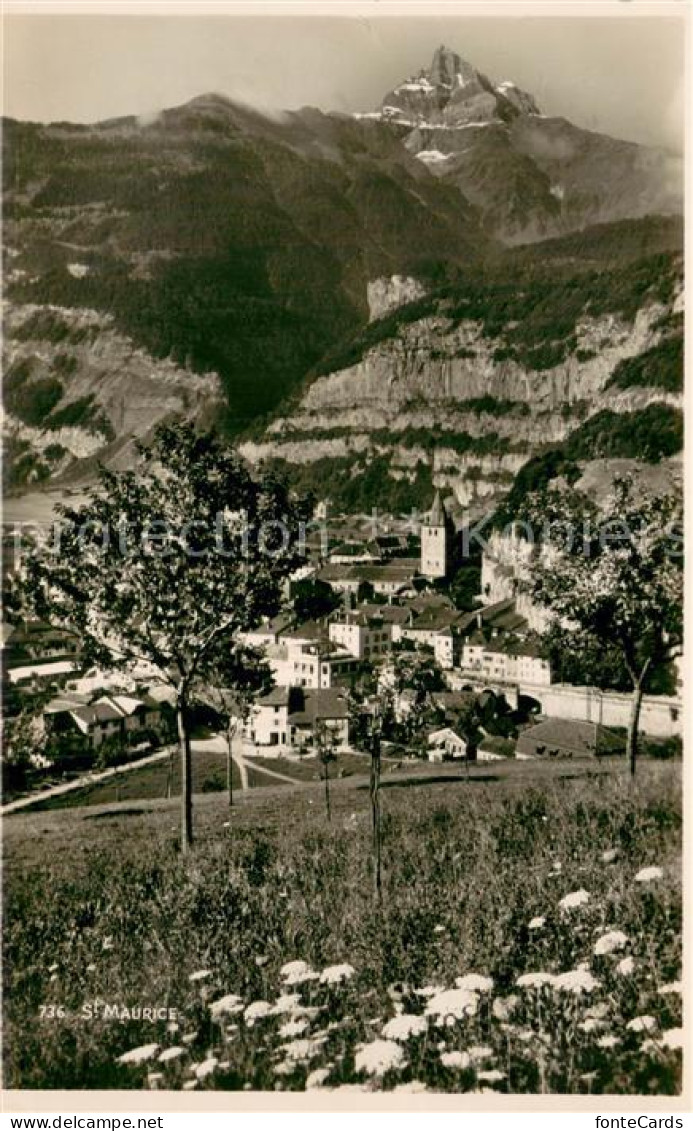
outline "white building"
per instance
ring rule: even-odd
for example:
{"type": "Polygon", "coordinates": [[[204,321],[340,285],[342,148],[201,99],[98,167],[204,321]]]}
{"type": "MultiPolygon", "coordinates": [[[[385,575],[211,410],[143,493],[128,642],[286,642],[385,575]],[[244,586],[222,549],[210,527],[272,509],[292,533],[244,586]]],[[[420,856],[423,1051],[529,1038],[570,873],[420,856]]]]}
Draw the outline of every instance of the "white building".
{"type": "Polygon", "coordinates": [[[339,614],[329,625],[329,639],[343,648],[358,660],[371,660],[379,658],[391,649],[393,640],[392,623],[387,621],[380,612],[367,613],[360,609],[355,609],[339,614]]]}
{"type": "Polygon", "coordinates": [[[256,701],[244,730],[246,737],[257,746],[290,749],[315,747],[317,741],[328,740],[335,750],[348,748],[348,705],[345,697],[334,690],[327,689],[317,690],[292,687],[276,687],[256,701]]]}
{"type": "Polygon", "coordinates": [[[426,577],[433,580],[447,577],[450,569],[454,537],[454,525],[447,513],[440,496],[440,492],[436,491],[434,502],[427,521],[421,523],[421,573],[426,577]]]}
{"type": "Polygon", "coordinates": [[[535,647],[528,642],[512,642],[499,638],[488,641],[476,635],[464,643],[462,648],[461,667],[464,672],[491,682],[510,683],[514,684],[528,682],[536,685],[547,686],[551,683],[551,670],[549,662],[541,657],[535,647]]]}

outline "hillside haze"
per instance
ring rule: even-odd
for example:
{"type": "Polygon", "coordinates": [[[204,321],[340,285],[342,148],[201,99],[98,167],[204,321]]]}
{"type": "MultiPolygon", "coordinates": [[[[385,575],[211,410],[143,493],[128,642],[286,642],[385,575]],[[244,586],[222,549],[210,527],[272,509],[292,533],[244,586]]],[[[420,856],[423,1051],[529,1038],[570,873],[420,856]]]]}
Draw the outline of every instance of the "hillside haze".
{"type": "Polygon", "coordinates": [[[474,478],[505,488],[519,467],[547,442],[565,438],[572,426],[605,407],[604,394],[617,366],[643,356],[637,378],[620,375],[621,388],[639,391],[608,394],[614,412],[643,411],[655,401],[678,413],[681,163],[675,156],[579,129],[563,118],[546,118],[532,95],[507,80],[495,82],[444,46],[429,65],[385,95],[371,114],[345,115],[307,109],[268,116],[214,93],[162,112],[153,119],[121,118],[88,125],[4,122],[6,294],[10,303],[5,325],[6,483],[15,489],[50,480],[91,476],[97,459],[125,467],[131,459],[132,439],[146,435],[161,418],[189,417],[245,439],[245,453],[272,460],[311,480],[313,471],[342,471],[358,450],[356,479],[385,478],[428,491],[436,476],[464,501],[474,478]],[[444,456],[435,455],[437,429],[457,439],[444,456]],[[470,444],[497,463],[474,472],[470,444]],[[585,329],[596,292],[599,327],[585,329]],[[394,428],[401,435],[383,444],[383,430],[394,428]]]}

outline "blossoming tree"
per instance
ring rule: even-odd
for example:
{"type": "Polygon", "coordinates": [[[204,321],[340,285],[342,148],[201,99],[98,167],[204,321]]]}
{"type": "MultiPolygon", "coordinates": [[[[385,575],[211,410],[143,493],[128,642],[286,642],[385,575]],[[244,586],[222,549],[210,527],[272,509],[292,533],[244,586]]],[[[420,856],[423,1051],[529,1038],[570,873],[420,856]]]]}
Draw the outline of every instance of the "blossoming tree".
{"type": "Polygon", "coordinates": [[[632,775],[636,767],[638,726],[643,695],[654,667],[671,662],[681,652],[683,611],[682,518],[681,498],[675,493],[657,495],[639,493],[631,476],[616,480],[612,494],[598,513],[574,488],[555,487],[529,501],[527,517],[533,530],[539,535],[529,569],[531,592],[534,600],[575,633],[576,641],[585,640],[605,649],[617,644],[630,678],[633,694],[626,750],[632,775]]]}
{"type": "Polygon", "coordinates": [[[239,634],[280,609],[282,581],[301,561],[301,546],[309,505],[290,499],[286,486],[271,476],[254,477],[236,455],[213,435],[200,435],[188,424],[160,426],[149,446],[138,446],[138,466],[122,473],[101,469],[99,480],[80,508],[61,507],[60,541],[37,546],[24,563],[12,596],[22,612],[78,632],[85,662],[125,669],[144,664],[152,677],[168,685],[174,694],[182,773],[181,848],[186,852],[193,840],[189,714],[197,686],[216,682],[219,649],[236,645],[239,634]]]}

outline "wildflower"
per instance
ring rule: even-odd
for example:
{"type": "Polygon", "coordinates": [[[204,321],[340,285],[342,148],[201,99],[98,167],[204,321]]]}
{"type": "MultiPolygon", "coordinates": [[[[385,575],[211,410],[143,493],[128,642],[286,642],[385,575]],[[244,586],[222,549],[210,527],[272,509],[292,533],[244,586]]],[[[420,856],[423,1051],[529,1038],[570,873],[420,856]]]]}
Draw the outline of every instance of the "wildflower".
{"type": "Polygon", "coordinates": [[[620,1039],[614,1035],[609,1034],[598,1039],[596,1043],[601,1049],[612,1049],[620,1044],[620,1039]]]}
{"type": "Polygon", "coordinates": [[[580,1023],[578,1027],[584,1032],[589,1033],[599,1029],[605,1027],[606,1021],[600,1018],[594,1017],[588,1017],[580,1023]]]}
{"type": "Polygon", "coordinates": [[[350,964],[344,963],[331,966],[324,969],[320,976],[320,984],[336,985],[348,980],[355,975],[355,969],[350,964]]]}
{"type": "Polygon", "coordinates": [[[110,950],[114,948],[114,945],[112,937],[108,936],[103,939],[102,944],[102,950],[110,950]]]}
{"type": "Polygon", "coordinates": [[[198,1032],[193,1032],[183,1036],[181,1039],[182,1042],[187,1045],[193,1044],[196,1040],[198,1036],[198,1032]]]}
{"type": "Polygon", "coordinates": [[[160,1063],[166,1063],[177,1059],[186,1054],[186,1049],[181,1046],[173,1046],[162,1051],[158,1058],[160,1063]]]}
{"type": "Polygon", "coordinates": [[[559,873],[562,871],[562,863],[559,861],[554,861],[552,866],[554,872],[559,873]]]}
{"type": "Polygon", "coordinates": [[[442,1065],[447,1068],[463,1070],[469,1068],[471,1064],[471,1059],[468,1053],[461,1051],[446,1051],[441,1053],[440,1058],[442,1065]]]}
{"type": "Polygon", "coordinates": [[[284,994],[279,997],[276,1002],[270,1009],[273,1014],[279,1015],[287,1013],[297,1013],[301,1011],[301,1000],[299,994],[284,994]]]}
{"type": "Polygon", "coordinates": [[[303,1018],[301,1019],[292,1019],[282,1025],[279,1030],[279,1035],[284,1038],[291,1038],[299,1036],[308,1028],[309,1024],[307,1019],[303,1018]]]}
{"type": "Polygon", "coordinates": [[[369,1075],[382,1076],[389,1070],[402,1067],[405,1063],[403,1050],[400,1045],[393,1041],[387,1040],[376,1040],[359,1047],[355,1057],[355,1068],[357,1072],[364,1072],[369,1075]]]}
{"type": "Polygon", "coordinates": [[[277,1064],[273,1070],[275,1075],[289,1075],[295,1071],[296,1064],[285,1060],[277,1064]]]}
{"type": "Polygon", "coordinates": [[[56,972],[59,968],[58,963],[54,963],[48,967],[48,973],[52,973],[56,972]]]}
{"type": "Polygon", "coordinates": [[[283,1051],[288,1061],[302,1062],[307,1061],[318,1054],[325,1042],[326,1037],[315,1037],[313,1038],[300,1038],[292,1041],[283,1047],[283,1051]]]}
{"type": "Polygon", "coordinates": [[[261,968],[266,965],[268,961],[268,957],[263,955],[255,956],[255,963],[257,967],[261,968]]]}
{"type": "Polygon", "coordinates": [[[154,1058],[158,1052],[160,1045],[153,1043],[135,1048],[121,1055],[118,1059],[118,1063],[125,1064],[139,1064],[154,1058]]]}
{"type": "Polygon", "coordinates": [[[250,1004],[245,1010],[244,1016],[246,1021],[249,1025],[253,1025],[258,1020],[267,1017],[272,1011],[271,1004],[261,999],[250,1004]]]}
{"type": "Polygon", "coordinates": [[[674,1050],[682,1048],[683,1042],[683,1031],[680,1027],[667,1030],[662,1034],[662,1043],[669,1049],[674,1050]]]}
{"type": "Polygon", "coordinates": [[[309,1090],[315,1089],[323,1086],[328,1078],[330,1070],[327,1068],[317,1068],[310,1073],[306,1079],[305,1088],[309,1090]]]}
{"type": "Polygon", "coordinates": [[[682,994],[682,981],[675,981],[658,987],[657,992],[662,995],[675,994],[682,994]]]}
{"type": "Polygon", "coordinates": [[[473,1046],[468,1049],[468,1054],[473,1063],[480,1063],[494,1056],[492,1047],[486,1046],[473,1046]]]}
{"type": "Polygon", "coordinates": [[[382,1033],[385,1038],[396,1040],[405,1041],[426,1032],[428,1027],[426,1019],[422,1016],[403,1013],[393,1018],[383,1028],[382,1033]]]}
{"type": "Polygon", "coordinates": [[[183,1090],[192,1090],[196,1088],[198,1084],[197,1078],[194,1080],[188,1081],[183,1084],[183,1090]]]}
{"type": "Polygon", "coordinates": [[[444,933],[445,929],[444,925],[440,924],[437,924],[434,928],[434,932],[435,934],[439,934],[444,933]]]}
{"type": "Polygon", "coordinates": [[[642,1015],[633,1019],[627,1024],[626,1028],[631,1031],[636,1032],[648,1032],[655,1028],[657,1024],[656,1019],[650,1015],[642,1015]]]}
{"type": "Polygon", "coordinates": [[[445,987],[441,985],[427,985],[413,991],[418,996],[426,998],[434,997],[444,991],[445,987]]]}
{"type": "Polygon", "coordinates": [[[477,1077],[478,1080],[493,1083],[499,1082],[506,1078],[504,1073],[496,1069],[491,1069],[478,1072],[477,1077]]]}
{"type": "Polygon", "coordinates": [[[205,980],[212,976],[212,971],[207,969],[202,969],[197,971],[196,971],[189,975],[189,982],[196,983],[205,980]]]}
{"type": "Polygon", "coordinates": [[[618,974],[626,976],[632,974],[635,968],[635,961],[632,956],[627,956],[617,963],[615,969],[618,974]]]}
{"type": "Polygon", "coordinates": [[[304,960],[295,960],[284,965],[280,971],[280,975],[286,985],[298,985],[311,980],[315,980],[318,976],[304,960]]]}
{"type": "Polygon", "coordinates": [[[638,872],[635,877],[635,882],[642,883],[648,883],[662,878],[664,874],[662,869],[657,866],[651,866],[643,869],[638,872]]]}
{"type": "Polygon", "coordinates": [[[618,857],[618,849],[613,848],[604,851],[601,856],[602,862],[607,863],[613,863],[618,857]]]}
{"type": "Polygon", "coordinates": [[[218,1064],[218,1059],[215,1057],[210,1057],[198,1065],[195,1070],[195,1075],[198,1080],[202,1080],[214,1072],[218,1064]]]}
{"type": "Polygon", "coordinates": [[[470,973],[461,977],[455,978],[455,985],[460,989],[464,989],[476,992],[487,992],[493,990],[493,979],[476,973],[470,973]]]}
{"type": "Polygon", "coordinates": [[[496,998],[493,1003],[492,1009],[493,1015],[497,1020],[504,1021],[508,1020],[519,1001],[518,995],[508,995],[510,996],[496,998]]]}
{"type": "Polygon", "coordinates": [[[606,1002],[594,1003],[586,1012],[585,1016],[589,1018],[603,1019],[607,1017],[609,1013],[609,1006],[606,1002]]]}
{"type": "Polygon", "coordinates": [[[157,1090],[159,1082],[164,1078],[163,1073],[159,1073],[149,1072],[147,1075],[147,1082],[151,1090],[157,1090]]]}
{"type": "Polygon", "coordinates": [[[554,980],[554,985],[556,989],[576,993],[591,992],[599,987],[600,984],[588,970],[572,970],[556,976],[554,980]]]}
{"type": "Polygon", "coordinates": [[[559,901],[559,906],[562,911],[568,911],[580,906],[586,905],[589,901],[591,894],[583,889],[569,893],[559,901]]]}
{"type": "Polygon", "coordinates": [[[547,972],[538,971],[536,972],[530,972],[520,976],[516,981],[516,985],[521,988],[539,988],[549,985],[553,985],[556,976],[547,972]]]}
{"type": "Polygon", "coordinates": [[[458,988],[444,991],[429,1000],[426,1006],[425,1014],[438,1018],[439,1023],[445,1022],[449,1019],[458,1020],[466,1016],[472,1016],[476,1014],[478,1001],[476,993],[472,991],[458,988]]]}
{"type": "Polygon", "coordinates": [[[595,955],[605,955],[624,948],[628,942],[627,936],[622,931],[614,930],[606,933],[599,938],[595,944],[594,949],[595,955]]]}
{"type": "Polygon", "coordinates": [[[243,1012],[244,1004],[241,998],[237,995],[233,994],[229,994],[210,1004],[210,1010],[211,1016],[215,1019],[227,1015],[243,1012]]]}
{"type": "Polygon", "coordinates": [[[528,925],[528,930],[538,930],[544,927],[546,921],[544,916],[534,916],[530,921],[528,925]]]}
{"type": "Polygon", "coordinates": [[[86,968],[88,973],[89,972],[93,972],[96,970],[96,966],[94,963],[90,963],[86,968]]]}

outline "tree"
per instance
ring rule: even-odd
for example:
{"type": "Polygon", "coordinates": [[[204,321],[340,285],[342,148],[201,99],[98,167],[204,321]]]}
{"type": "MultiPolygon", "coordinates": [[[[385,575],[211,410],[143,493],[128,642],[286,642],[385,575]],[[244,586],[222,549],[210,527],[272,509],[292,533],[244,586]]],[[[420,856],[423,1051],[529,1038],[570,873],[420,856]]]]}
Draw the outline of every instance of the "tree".
{"type": "Polygon", "coordinates": [[[291,596],[295,613],[299,621],[312,620],[318,620],[329,615],[340,605],[341,600],[329,584],[319,579],[301,579],[293,584],[291,596]]]}
{"type": "Polygon", "coordinates": [[[331,804],[329,784],[330,780],[329,773],[330,763],[336,760],[335,739],[334,733],[325,720],[316,719],[315,730],[315,739],[319,760],[323,768],[325,787],[325,798],[328,821],[331,821],[331,804]]]}
{"type": "Polygon", "coordinates": [[[46,745],[46,739],[41,727],[41,719],[28,709],[14,717],[3,721],[2,762],[2,785],[4,790],[10,793],[23,791],[27,786],[32,771],[46,764],[44,753],[46,745]]]}
{"type": "Polygon", "coordinates": [[[14,603],[31,614],[78,633],[85,662],[126,669],[143,662],[151,666],[154,676],[173,689],[181,763],[181,849],[186,852],[193,840],[189,714],[196,684],[212,679],[219,648],[236,644],[239,634],[280,610],[282,580],[302,562],[301,545],[310,510],[306,504],[292,500],[285,485],[270,474],[254,479],[245,465],[213,435],[198,435],[189,424],[160,426],[149,446],[138,445],[138,467],[122,473],[101,469],[99,480],[80,509],[63,506],[59,548],[41,545],[27,558],[15,584],[14,603]]]}
{"type": "Polygon", "coordinates": [[[635,775],[638,729],[642,698],[654,668],[670,662],[681,652],[683,619],[682,507],[679,495],[638,495],[631,476],[616,481],[613,493],[597,515],[583,504],[583,498],[570,488],[555,487],[532,500],[528,511],[534,530],[544,529],[530,564],[532,594],[565,628],[579,632],[581,640],[590,641],[600,651],[618,648],[630,680],[633,697],[627,737],[627,751],[631,774],[635,775]]]}
{"type": "Polygon", "coordinates": [[[272,683],[272,673],[260,650],[240,643],[231,647],[222,639],[209,660],[210,678],[215,682],[205,683],[194,690],[195,696],[214,711],[224,729],[227,751],[227,788],[229,807],[233,807],[233,741],[249,716],[252,703],[255,696],[269,689],[272,683]]]}

